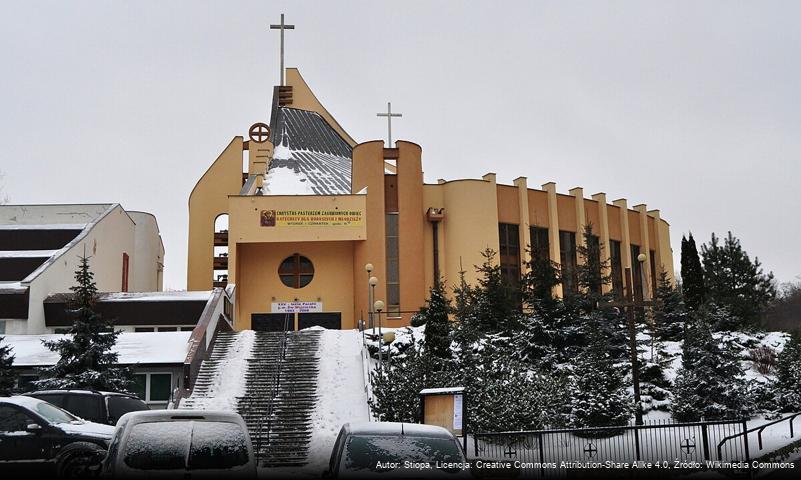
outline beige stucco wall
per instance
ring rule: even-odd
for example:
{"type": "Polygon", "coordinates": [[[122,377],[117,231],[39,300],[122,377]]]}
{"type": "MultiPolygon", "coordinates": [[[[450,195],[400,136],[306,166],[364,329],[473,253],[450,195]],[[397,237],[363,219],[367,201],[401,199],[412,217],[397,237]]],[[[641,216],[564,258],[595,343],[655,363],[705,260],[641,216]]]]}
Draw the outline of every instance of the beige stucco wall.
{"type": "Polygon", "coordinates": [[[187,273],[187,290],[211,290],[213,280],[213,265],[212,258],[214,253],[213,238],[215,220],[219,215],[228,213],[228,195],[238,194],[242,186],[243,137],[235,137],[199,180],[190,195],[189,202],[188,262],[187,273]]]}
{"type": "Polygon", "coordinates": [[[161,291],[163,286],[163,269],[165,258],[164,246],[160,236],[157,221],[154,215],[143,212],[128,212],[135,223],[134,238],[134,251],[131,257],[129,267],[129,292],[161,291]]]}
{"type": "Polygon", "coordinates": [[[353,242],[345,241],[323,241],[315,242],[241,243],[232,248],[238,259],[237,286],[237,308],[235,330],[250,329],[251,313],[270,313],[272,302],[291,301],[301,301],[322,302],[324,312],[342,312],[342,328],[347,329],[355,328],[353,290],[354,292],[353,273],[353,242]],[[278,268],[282,260],[294,253],[298,253],[310,259],[314,266],[315,272],[312,282],[303,288],[296,289],[285,286],[278,277],[278,268]]]}

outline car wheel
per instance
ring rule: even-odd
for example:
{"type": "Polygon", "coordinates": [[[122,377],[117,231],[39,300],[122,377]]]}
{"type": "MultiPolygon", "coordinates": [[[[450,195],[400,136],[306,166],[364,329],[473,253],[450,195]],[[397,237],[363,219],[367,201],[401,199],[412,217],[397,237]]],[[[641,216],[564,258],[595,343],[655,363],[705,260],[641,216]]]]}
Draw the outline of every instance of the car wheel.
{"type": "Polygon", "coordinates": [[[69,479],[88,478],[98,476],[99,470],[98,453],[104,450],[95,444],[80,442],[68,445],[62,449],[58,456],[56,463],[58,478],[69,479]]]}

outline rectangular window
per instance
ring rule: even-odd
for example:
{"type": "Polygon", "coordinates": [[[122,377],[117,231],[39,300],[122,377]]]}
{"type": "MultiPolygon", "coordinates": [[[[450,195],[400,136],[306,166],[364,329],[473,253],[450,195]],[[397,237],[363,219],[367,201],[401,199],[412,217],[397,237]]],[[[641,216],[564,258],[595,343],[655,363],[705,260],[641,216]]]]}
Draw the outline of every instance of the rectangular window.
{"type": "Polygon", "coordinates": [[[150,332],[154,332],[156,328],[152,327],[135,327],[134,331],[138,333],[150,332]]]}
{"type": "Polygon", "coordinates": [[[640,246],[632,244],[631,247],[632,274],[633,288],[635,300],[641,301],[643,298],[643,274],[638,257],[640,253],[640,246]]]}
{"type": "Polygon", "coordinates": [[[192,326],[188,327],[180,327],[180,331],[193,331],[195,327],[191,327],[192,326]]]}
{"type": "Polygon", "coordinates": [[[578,292],[578,286],[576,266],[577,262],[576,255],[576,232],[560,231],[560,260],[562,280],[563,290],[564,295],[573,294],[578,292]]]}
{"type": "Polygon", "coordinates": [[[519,284],[521,272],[520,265],[519,230],[518,225],[514,224],[499,223],[499,233],[500,263],[502,275],[509,285],[517,286],[519,284]]]}
{"type": "Polygon", "coordinates": [[[610,258],[613,295],[618,299],[622,299],[624,296],[624,289],[623,272],[621,250],[621,241],[610,240],[610,258]]]}
{"type": "Polygon", "coordinates": [[[655,259],[655,251],[650,249],[650,266],[651,282],[650,287],[652,298],[656,296],[656,292],[658,280],[655,259]]]}
{"type": "Polygon", "coordinates": [[[0,335],[5,334],[6,327],[6,323],[4,320],[0,320],[0,335]]]}
{"type": "Polygon", "coordinates": [[[127,253],[123,252],[122,267],[122,277],[121,292],[128,292],[129,265],[129,257],[127,253]]]}
{"type": "Polygon", "coordinates": [[[18,376],[18,387],[21,392],[28,392],[36,390],[33,384],[34,381],[39,379],[39,376],[34,374],[23,374],[18,376]]]}
{"type": "Polygon", "coordinates": [[[134,375],[134,383],[130,388],[131,392],[144,401],[148,403],[165,403],[169,401],[171,397],[172,387],[172,373],[140,373],[134,375]]]}
{"type": "Polygon", "coordinates": [[[159,332],[174,332],[178,331],[178,327],[160,327],[156,330],[159,332]]]}
{"type": "Polygon", "coordinates": [[[388,213],[386,216],[386,246],[387,282],[387,293],[386,312],[387,316],[394,317],[400,316],[400,295],[399,250],[399,215],[396,213],[388,213]]]}
{"type": "Polygon", "coordinates": [[[531,227],[530,230],[532,256],[537,256],[540,258],[549,258],[550,254],[549,239],[549,232],[548,228],[536,227],[531,227]]]}

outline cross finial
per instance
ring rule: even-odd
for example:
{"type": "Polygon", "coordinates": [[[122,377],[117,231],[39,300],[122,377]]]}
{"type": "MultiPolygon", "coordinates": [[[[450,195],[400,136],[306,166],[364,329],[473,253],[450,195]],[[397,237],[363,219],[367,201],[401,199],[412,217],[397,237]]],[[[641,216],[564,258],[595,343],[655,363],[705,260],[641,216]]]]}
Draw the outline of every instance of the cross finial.
{"type": "Polygon", "coordinates": [[[284,30],[296,29],[294,25],[285,24],[283,12],[280,17],[280,24],[271,24],[269,29],[280,30],[280,85],[284,87],[285,81],[284,58],[284,30]]]}
{"type": "Polygon", "coordinates": [[[392,113],[391,108],[391,102],[388,102],[387,107],[387,113],[377,113],[377,117],[386,117],[388,124],[388,148],[392,148],[393,143],[392,142],[392,137],[391,122],[393,117],[402,117],[402,113],[392,113]]]}

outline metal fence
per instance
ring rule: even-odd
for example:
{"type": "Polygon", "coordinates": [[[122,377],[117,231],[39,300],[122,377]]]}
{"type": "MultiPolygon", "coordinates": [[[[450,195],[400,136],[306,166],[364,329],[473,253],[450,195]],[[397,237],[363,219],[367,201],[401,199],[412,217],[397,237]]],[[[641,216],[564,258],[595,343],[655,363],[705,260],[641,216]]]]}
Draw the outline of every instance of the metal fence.
{"type": "Polygon", "coordinates": [[[749,462],[748,435],[741,435],[747,428],[744,420],[728,420],[685,423],[651,422],[644,425],[569,429],[556,429],[516,432],[479,433],[473,435],[472,456],[477,459],[507,461],[519,465],[525,476],[562,476],[554,473],[567,471],[574,468],[592,468],[594,464],[646,462],[674,470],[684,467],[691,470],[702,468],[714,468],[717,462],[749,462]]]}

